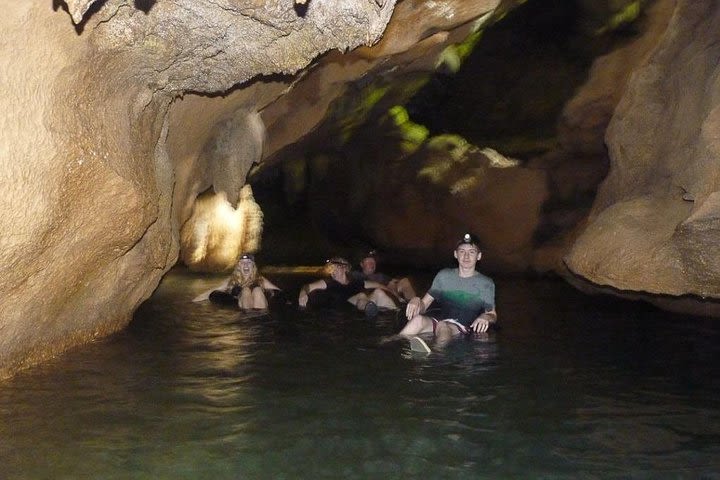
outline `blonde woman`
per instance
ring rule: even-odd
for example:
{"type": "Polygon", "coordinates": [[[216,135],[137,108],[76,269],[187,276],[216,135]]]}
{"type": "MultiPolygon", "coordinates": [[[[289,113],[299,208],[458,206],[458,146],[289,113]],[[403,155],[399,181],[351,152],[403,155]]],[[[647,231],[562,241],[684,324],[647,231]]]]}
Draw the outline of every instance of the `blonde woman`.
{"type": "Polygon", "coordinates": [[[199,301],[207,299],[215,303],[228,305],[229,304],[237,305],[242,310],[268,310],[268,303],[266,295],[268,291],[273,293],[281,289],[259,274],[255,260],[254,255],[246,253],[241,256],[230,277],[215,289],[196,297],[193,301],[199,301]]]}

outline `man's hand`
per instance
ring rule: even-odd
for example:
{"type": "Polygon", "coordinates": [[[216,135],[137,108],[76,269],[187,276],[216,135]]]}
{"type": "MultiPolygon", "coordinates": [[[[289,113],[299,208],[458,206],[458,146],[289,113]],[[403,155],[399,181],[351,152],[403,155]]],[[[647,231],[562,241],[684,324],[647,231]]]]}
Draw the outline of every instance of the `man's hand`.
{"type": "Polygon", "coordinates": [[[419,297],[413,297],[408,303],[406,309],[406,316],[408,320],[412,319],[415,316],[422,313],[424,305],[422,301],[419,297]]]}
{"type": "Polygon", "coordinates": [[[490,324],[495,322],[496,318],[496,314],[493,312],[485,312],[475,319],[470,326],[470,330],[476,333],[483,333],[488,331],[490,324]]]}
{"type": "Polygon", "coordinates": [[[489,328],[490,322],[486,319],[481,316],[481,317],[476,318],[470,326],[471,330],[476,333],[482,333],[486,332],[489,328]]]}

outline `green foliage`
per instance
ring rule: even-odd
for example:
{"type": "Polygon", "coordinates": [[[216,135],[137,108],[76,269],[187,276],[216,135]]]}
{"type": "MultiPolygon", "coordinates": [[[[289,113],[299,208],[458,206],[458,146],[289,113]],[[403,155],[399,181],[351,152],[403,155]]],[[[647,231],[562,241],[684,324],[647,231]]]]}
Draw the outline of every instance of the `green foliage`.
{"type": "Polygon", "coordinates": [[[368,116],[378,102],[383,99],[390,89],[388,85],[379,86],[372,83],[363,91],[359,101],[353,106],[345,105],[346,108],[342,108],[343,112],[340,122],[341,139],[344,144],[351,138],[355,130],[365,122],[368,116]]]}
{"type": "Polygon", "coordinates": [[[613,31],[625,25],[633,23],[639,18],[641,11],[641,0],[636,0],[627,4],[617,12],[609,19],[607,24],[596,31],[596,35],[601,35],[608,32],[613,31]]]}
{"type": "Polygon", "coordinates": [[[460,162],[464,160],[467,154],[472,152],[477,149],[463,137],[456,134],[442,134],[430,138],[427,143],[427,148],[430,150],[441,150],[447,152],[455,162],[460,162]]]}
{"type": "Polygon", "coordinates": [[[445,48],[440,54],[436,63],[436,69],[445,66],[453,73],[457,73],[463,63],[471,53],[482,37],[483,29],[479,29],[469,35],[463,42],[456,44],[452,44],[445,48]]]}
{"type": "Polygon", "coordinates": [[[412,122],[406,109],[403,106],[397,105],[388,110],[388,114],[402,135],[401,148],[406,153],[412,153],[425,142],[429,134],[429,130],[425,126],[412,122]]]}

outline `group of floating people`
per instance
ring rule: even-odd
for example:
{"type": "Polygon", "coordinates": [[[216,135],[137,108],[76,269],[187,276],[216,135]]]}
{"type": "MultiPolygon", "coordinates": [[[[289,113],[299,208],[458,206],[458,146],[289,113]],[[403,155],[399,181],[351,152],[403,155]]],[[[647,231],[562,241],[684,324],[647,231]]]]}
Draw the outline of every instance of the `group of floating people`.
{"type": "MultiPolygon", "coordinates": [[[[427,293],[419,298],[408,277],[393,278],[377,271],[378,254],[371,250],[359,260],[360,271],[353,271],[350,262],[342,257],[334,257],[326,261],[326,276],[306,284],[300,290],[297,303],[300,308],[339,307],[349,303],[369,318],[373,318],[381,311],[396,311],[404,308],[407,322],[398,334],[388,337],[384,341],[406,338],[419,343],[419,348],[430,350],[418,335],[433,334],[436,344],[443,345],[454,338],[486,332],[498,323],[495,305],[495,285],[492,279],[477,271],[476,266],[482,255],[478,239],[468,232],[457,242],[453,253],[458,264],[458,268],[444,268],[437,273],[427,293]]],[[[268,310],[268,298],[278,294],[282,290],[259,273],[254,256],[247,253],[241,256],[231,276],[220,286],[195,298],[194,301],[208,300],[218,303],[237,306],[242,310],[268,310]]]]}

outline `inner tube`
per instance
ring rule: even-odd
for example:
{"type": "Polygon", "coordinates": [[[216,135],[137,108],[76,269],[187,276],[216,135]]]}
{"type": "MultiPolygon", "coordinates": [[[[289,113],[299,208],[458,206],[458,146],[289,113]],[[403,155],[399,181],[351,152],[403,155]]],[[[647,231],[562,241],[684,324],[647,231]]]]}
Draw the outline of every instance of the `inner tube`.
{"type": "Polygon", "coordinates": [[[224,306],[238,306],[238,298],[227,292],[220,290],[214,290],[209,294],[209,299],[212,303],[224,306]]]}
{"type": "Polygon", "coordinates": [[[353,306],[346,299],[327,291],[323,289],[319,289],[309,293],[308,298],[307,307],[311,309],[343,309],[353,306]]]}

